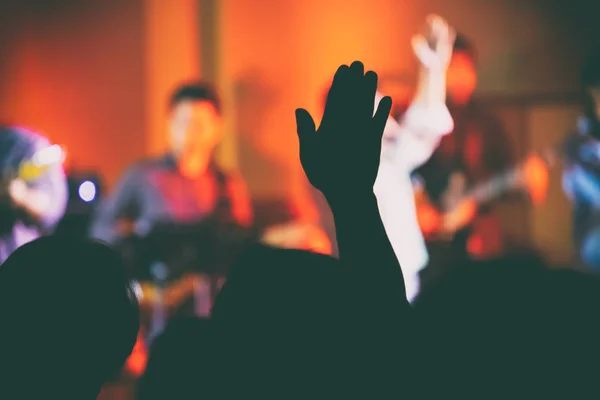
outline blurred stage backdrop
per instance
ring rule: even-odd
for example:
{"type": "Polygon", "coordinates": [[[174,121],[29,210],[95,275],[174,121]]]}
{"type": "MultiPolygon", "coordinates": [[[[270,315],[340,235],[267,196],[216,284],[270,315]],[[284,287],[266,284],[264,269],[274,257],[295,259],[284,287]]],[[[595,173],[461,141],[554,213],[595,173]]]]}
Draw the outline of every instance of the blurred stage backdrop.
{"type": "MultiPolygon", "coordinates": [[[[518,154],[523,155],[556,141],[572,127],[577,113],[577,74],[583,57],[599,30],[593,20],[600,7],[583,0],[278,0],[23,0],[0,2],[0,119],[6,122],[27,125],[46,133],[52,140],[66,147],[71,170],[99,172],[109,189],[127,165],[142,157],[164,151],[165,107],[166,95],[181,80],[200,78],[215,81],[222,90],[226,113],[227,133],[218,155],[223,166],[240,169],[248,182],[260,216],[263,209],[276,209],[275,204],[292,204],[297,213],[309,215],[315,211],[297,159],[294,108],[301,106],[318,113],[324,88],[338,65],[358,59],[382,75],[382,85],[400,103],[409,98],[415,80],[416,64],[410,49],[410,38],[430,12],[439,13],[474,42],[478,49],[480,78],[477,96],[496,110],[506,125],[518,154]]],[[[538,245],[558,263],[571,259],[569,206],[561,193],[557,171],[553,171],[548,203],[534,211],[522,204],[508,205],[507,214],[515,215],[506,226],[508,232],[538,245]]]]}

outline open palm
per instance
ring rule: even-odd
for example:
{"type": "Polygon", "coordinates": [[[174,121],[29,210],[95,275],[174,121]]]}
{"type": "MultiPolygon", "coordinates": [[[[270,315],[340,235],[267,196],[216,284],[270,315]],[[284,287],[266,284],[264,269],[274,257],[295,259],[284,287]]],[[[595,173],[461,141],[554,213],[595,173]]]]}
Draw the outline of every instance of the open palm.
{"type": "Polygon", "coordinates": [[[371,70],[365,73],[363,64],[355,61],[351,66],[343,65],[338,68],[329,91],[322,121],[318,129],[311,115],[304,109],[296,110],[297,131],[300,144],[300,159],[304,170],[311,184],[322,192],[327,198],[362,193],[366,191],[372,192],[379,166],[382,136],[392,103],[388,96],[382,99],[375,113],[375,95],[377,87],[377,74],[371,70]]]}

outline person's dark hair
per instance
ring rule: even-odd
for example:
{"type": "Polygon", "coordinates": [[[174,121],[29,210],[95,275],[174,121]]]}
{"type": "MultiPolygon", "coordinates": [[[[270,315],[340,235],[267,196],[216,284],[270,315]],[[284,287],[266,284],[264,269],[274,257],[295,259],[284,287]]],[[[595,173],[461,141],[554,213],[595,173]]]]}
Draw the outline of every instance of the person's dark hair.
{"type": "Polygon", "coordinates": [[[20,398],[32,398],[36,394],[43,393],[48,397],[96,398],[103,384],[119,373],[135,344],[139,327],[139,315],[136,297],[119,256],[105,245],[90,240],[58,237],[45,237],[26,244],[15,251],[0,268],[0,318],[2,325],[0,332],[0,371],[4,383],[0,386],[0,398],[14,398],[12,390],[28,393],[20,398]]]}
{"type": "Polygon", "coordinates": [[[211,103],[219,114],[221,113],[221,101],[217,89],[211,84],[207,82],[191,82],[182,84],[174,90],[169,100],[169,109],[171,109],[181,102],[186,101],[203,101],[211,103]]]}
{"type": "Polygon", "coordinates": [[[453,53],[455,54],[459,53],[466,54],[475,64],[477,60],[477,54],[476,50],[474,46],[468,38],[462,34],[457,33],[453,49],[453,53]]]}

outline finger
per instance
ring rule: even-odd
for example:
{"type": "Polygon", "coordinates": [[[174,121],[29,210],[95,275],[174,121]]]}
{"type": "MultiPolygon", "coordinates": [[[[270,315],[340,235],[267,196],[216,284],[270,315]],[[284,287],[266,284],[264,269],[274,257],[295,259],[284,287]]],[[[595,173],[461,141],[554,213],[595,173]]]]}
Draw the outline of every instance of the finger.
{"type": "Polygon", "coordinates": [[[437,38],[436,31],[437,22],[439,18],[440,17],[436,14],[431,14],[427,16],[426,21],[425,35],[430,41],[435,42],[437,38]]]}
{"type": "Polygon", "coordinates": [[[426,66],[431,66],[435,61],[435,55],[430,47],[428,42],[426,38],[422,35],[414,35],[411,42],[415,54],[422,64],[426,66]]]}
{"type": "Polygon", "coordinates": [[[428,17],[428,24],[430,27],[432,34],[437,37],[442,34],[446,29],[446,23],[444,19],[438,15],[437,14],[433,14],[428,17]]]}
{"type": "Polygon", "coordinates": [[[338,68],[334,76],[334,81],[335,83],[336,79],[338,80],[346,76],[350,69],[351,68],[347,65],[344,64],[339,67],[338,68]]]}
{"type": "Polygon", "coordinates": [[[379,103],[377,109],[373,118],[374,129],[377,134],[382,137],[385,127],[388,118],[392,107],[392,100],[390,96],[385,96],[379,103]]]}
{"type": "Polygon", "coordinates": [[[335,115],[340,106],[339,100],[343,93],[349,73],[349,67],[346,65],[341,65],[337,70],[335,74],[327,96],[322,119],[322,123],[327,123],[331,117],[335,115]]]}
{"type": "Polygon", "coordinates": [[[437,19],[434,26],[435,31],[435,36],[437,39],[438,47],[441,43],[441,45],[445,45],[448,43],[449,37],[450,29],[446,21],[440,18],[438,19],[437,19]]]}
{"type": "Polygon", "coordinates": [[[333,78],[331,86],[329,92],[328,97],[328,101],[330,97],[335,96],[336,93],[346,80],[347,80],[350,73],[350,68],[346,65],[341,65],[337,70],[333,78]]]}
{"type": "Polygon", "coordinates": [[[368,103],[366,106],[366,110],[368,113],[369,118],[372,118],[374,113],[375,107],[375,98],[377,90],[378,82],[378,78],[377,74],[373,71],[368,71],[365,75],[364,81],[365,83],[365,99],[368,103]]]}
{"type": "Polygon", "coordinates": [[[448,43],[451,49],[453,48],[456,38],[457,32],[456,34],[456,30],[450,27],[448,27],[448,43]]]}
{"type": "Polygon", "coordinates": [[[311,115],[304,109],[300,108],[295,111],[297,130],[297,132],[300,143],[304,142],[314,137],[316,133],[316,128],[315,123],[311,115]]]}
{"type": "Polygon", "coordinates": [[[437,14],[433,13],[426,15],[426,22],[428,26],[433,26],[436,20],[440,19],[441,17],[437,14]]]}
{"type": "Polygon", "coordinates": [[[352,71],[353,76],[358,76],[362,77],[364,74],[364,65],[362,62],[358,61],[354,61],[351,65],[350,67],[351,73],[352,71]]]}
{"type": "Polygon", "coordinates": [[[446,60],[449,60],[452,54],[456,37],[456,31],[449,26],[447,24],[445,30],[443,34],[438,41],[436,50],[440,57],[446,60]]]}
{"type": "Polygon", "coordinates": [[[371,118],[371,114],[367,116],[361,113],[366,110],[365,97],[364,66],[362,62],[358,61],[354,61],[350,67],[349,79],[345,88],[344,98],[343,101],[345,105],[345,112],[351,114],[362,114],[363,117],[371,118]]]}
{"type": "Polygon", "coordinates": [[[337,70],[334,76],[331,86],[329,90],[328,97],[327,101],[329,102],[330,98],[335,97],[337,93],[343,85],[348,78],[350,74],[350,68],[346,65],[341,65],[337,70]]]}

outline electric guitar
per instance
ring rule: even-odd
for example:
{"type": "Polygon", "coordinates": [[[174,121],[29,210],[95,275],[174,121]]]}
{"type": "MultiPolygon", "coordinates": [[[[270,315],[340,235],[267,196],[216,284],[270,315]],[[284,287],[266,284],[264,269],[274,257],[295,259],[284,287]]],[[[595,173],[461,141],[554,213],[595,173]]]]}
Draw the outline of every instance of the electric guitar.
{"type": "Polygon", "coordinates": [[[534,203],[543,201],[548,184],[548,176],[547,167],[554,163],[552,153],[548,152],[547,156],[532,155],[519,165],[482,183],[466,189],[466,181],[463,174],[458,173],[452,174],[450,178],[448,188],[442,197],[441,207],[434,206],[422,187],[416,186],[415,191],[415,202],[420,213],[419,221],[425,238],[429,241],[451,241],[456,233],[470,224],[476,216],[476,209],[480,206],[488,203],[507,193],[523,190],[528,191],[534,203]],[[425,210],[434,211],[438,214],[427,216],[425,210]]]}
{"type": "MultiPolygon", "coordinates": [[[[130,375],[136,378],[140,377],[145,370],[148,358],[148,340],[153,338],[162,331],[163,325],[170,314],[183,303],[196,295],[199,290],[206,290],[211,284],[210,278],[194,273],[186,273],[182,277],[162,286],[152,282],[137,282],[135,290],[142,314],[142,321],[151,320],[141,324],[135,347],[125,363],[125,371],[130,375]],[[163,321],[153,321],[157,316],[155,311],[160,310],[163,321]]],[[[222,280],[217,285],[222,285],[222,280]]]]}
{"type": "Polygon", "coordinates": [[[179,306],[187,299],[193,296],[197,288],[203,284],[207,284],[207,279],[200,274],[188,273],[180,278],[173,281],[161,288],[154,283],[148,281],[139,283],[140,294],[138,300],[141,308],[145,310],[150,308],[158,302],[162,303],[162,306],[169,311],[179,306]]]}

